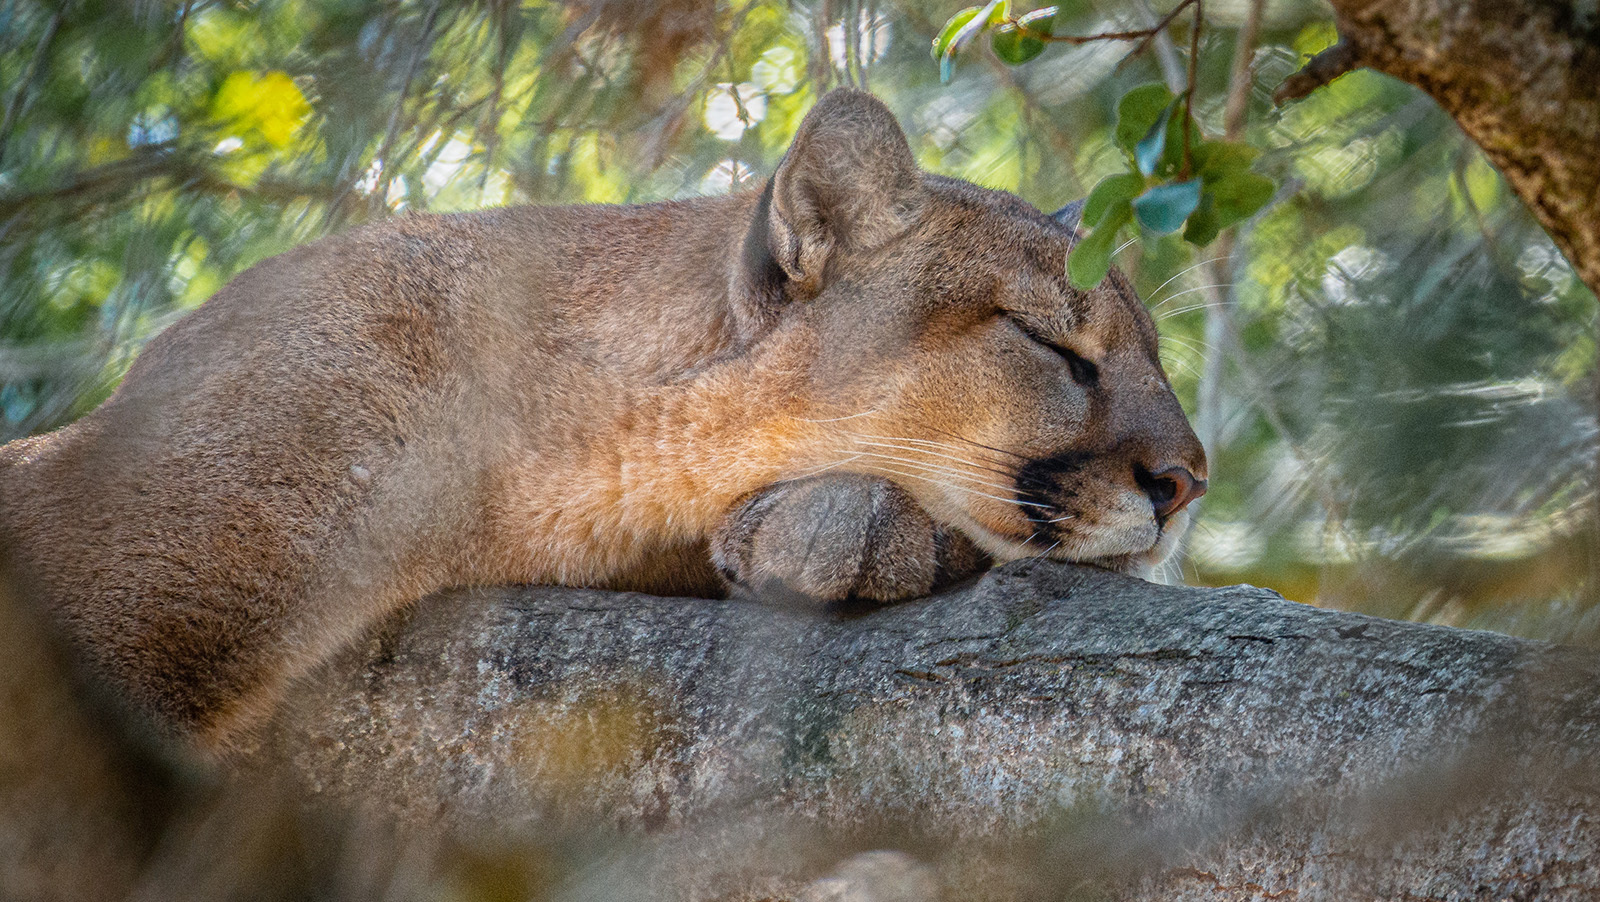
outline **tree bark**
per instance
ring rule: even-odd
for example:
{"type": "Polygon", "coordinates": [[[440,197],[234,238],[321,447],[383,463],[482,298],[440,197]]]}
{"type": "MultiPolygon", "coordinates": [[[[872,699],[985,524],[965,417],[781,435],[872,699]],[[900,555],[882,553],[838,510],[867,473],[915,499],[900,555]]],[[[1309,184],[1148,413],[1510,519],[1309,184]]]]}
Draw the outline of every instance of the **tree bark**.
{"type": "Polygon", "coordinates": [[[1594,655],[1501,636],[1314,609],[1249,586],[1217,590],[1159,586],[1093,569],[1029,561],[1008,566],[953,594],[863,613],[801,614],[744,602],[720,602],[545,588],[462,591],[434,597],[310,681],[258,750],[258,768],[292,773],[316,801],[434,830],[567,856],[568,866],[540,886],[559,899],[926,898],[933,886],[947,899],[1343,899],[1594,898],[1600,887],[1600,667],[1594,655]]]}
{"type": "Polygon", "coordinates": [[[1586,19],[1579,3],[1561,0],[1331,0],[1342,40],[1294,86],[1286,83],[1283,97],[1298,96],[1344,71],[1363,66],[1390,74],[1429,93],[1485,152],[1566,255],[1586,285],[1600,295],[1600,133],[1600,23],[1591,4],[1586,19]]]}

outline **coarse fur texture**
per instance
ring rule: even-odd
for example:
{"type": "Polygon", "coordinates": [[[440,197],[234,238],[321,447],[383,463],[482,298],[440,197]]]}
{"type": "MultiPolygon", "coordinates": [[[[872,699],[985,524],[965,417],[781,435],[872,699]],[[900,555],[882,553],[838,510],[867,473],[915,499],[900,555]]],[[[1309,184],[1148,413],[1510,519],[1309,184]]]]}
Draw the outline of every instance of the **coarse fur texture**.
{"type": "Polygon", "coordinates": [[[395,610],[443,586],[528,582],[699,595],[725,591],[712,557],[735,586],[780,582],[813,597],[906,598],[983,561],[1042,554],[1129,570],[1166,554],[1183,525],[1182,506],[1204,489],[1205,459],[1159,365],[1155,327],[1120,272],[1089,293],[1069,287],[1062,264],[1075,232],[1011,195],[920,172],[891,113],[871,95],[843,89],[818,101],[764,191],[642,206],[522,207],[446,216],[407,216],[326,239],[260,263],[149,344],[111,400],[67,428],[0,447],[0,551],[56,614],[90,674],[170,731],[221,753],[241,745],[291,680],[395,610]],[[789,549],[832,547],[833,571],[789,549]]]}

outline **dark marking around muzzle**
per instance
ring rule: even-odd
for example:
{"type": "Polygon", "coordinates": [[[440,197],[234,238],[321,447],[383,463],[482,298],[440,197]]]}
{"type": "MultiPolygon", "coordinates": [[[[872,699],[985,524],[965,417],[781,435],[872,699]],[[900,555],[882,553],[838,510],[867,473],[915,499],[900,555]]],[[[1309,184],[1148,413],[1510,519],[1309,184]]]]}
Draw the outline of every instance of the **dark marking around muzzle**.
{"type": "Polygon", "coordinates": [[[1060,518],[1078,514],[1072,499],[1076,498],[1076,492],[1065,487],[1063,479],[1079,471],[1096,456],[1082,451],[1067,451],[1048,457],[1030,461],[1020,468],[1015,479],[1017,499],[1023,503],[1022,510],[1041,538],[1054,534],[1063,527],[1060,518]]]}

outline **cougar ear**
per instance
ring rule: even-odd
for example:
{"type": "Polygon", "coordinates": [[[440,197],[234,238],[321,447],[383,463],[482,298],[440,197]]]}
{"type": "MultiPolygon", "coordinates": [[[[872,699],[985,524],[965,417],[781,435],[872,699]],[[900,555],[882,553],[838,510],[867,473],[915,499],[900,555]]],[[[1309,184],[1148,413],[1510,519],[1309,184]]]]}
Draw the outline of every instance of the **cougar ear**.
{"type": "Polygon", "coordinates": [[[1082,215],[1086,202],[1086,197],[1069,203],[1051,215],[1052,219],[1063,225],[1075,237],[1080,228],[1082,215]]]}
{"type": "Polygon", "coordinates": [[[790,283],[792,295],[808,299],[821,291],[828,262],[838,254],[873,250],[903,232],[914,220],[922,198],[921,175],[904,134],[891,112],[875,97],[859,90],[837,89],[824,96],[804,118],[794,140],[770,182],[767,209],[767,242],[772,256],[790,283]]]}

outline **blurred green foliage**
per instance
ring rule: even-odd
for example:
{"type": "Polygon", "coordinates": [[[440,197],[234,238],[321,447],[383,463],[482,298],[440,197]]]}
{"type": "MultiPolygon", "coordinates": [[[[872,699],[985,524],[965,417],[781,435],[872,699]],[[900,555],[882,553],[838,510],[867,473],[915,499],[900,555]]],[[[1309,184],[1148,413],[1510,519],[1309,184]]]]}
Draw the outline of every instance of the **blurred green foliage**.
{"type": "MultiPolygon", "coordinates": [[[[995,57],[1014,66],[1038,58],[1048,43],[1138,40],[1126,59],[1138,55],[1155,40],[1171,41],[1166,27],[1185,10],[1193,8],[1196,24],[1191,26],[1191,56],[1181,94],[1159,82],[1140,86],[1125,93],[1118,102],[1115,141],[1126,157],[1126,170],[1102,178],[1089,193],[1080,221],[1090,234],[1073,248],[1066,269],[1073,285],[1086,291],[1104,280],[1124,227],[1134,223],[1146,234],[1165,235],[1183,229],[1183,239],[1201,248],[1213,243],[1221,231],[1250,217],[1271,199],[1277,186],[1272,180],[1247,170],[1259,152],[1245,143],[1205,138],[1192,113],[1198,85],[1198,39],[1203,29],[1203,4],[1196,0],[1184,0],[1147,29],[1099,31],[1088,35],[1056,35],[1053,28],[1062,7],[1049,6],[1022,13],[1013,10],[1010,0],[991,0],[985,6],[964,8],[949,19],[935,37],[930,51],[939,64],[942,83],[951,81],[957,56],[980,35],[988,32],[995,57]]],[[[1166,48],[1176,70],[1176,49],[1166,48]]]]}
{"type": "MultiPolygon", "coordinates": [[[[1049,211],[1130,167],[1116,134],[1117,105],[1133,88],[1164,76],[1154,50],[1119,64],[1128,44],[1036,45],[1014,31],[967,48],[946,86],[928,48],[960,4],[937,0],[588,0],[563,4],[509,0],[0,0],[0,439],[55,428],[102,401],[146,339],[256,261],[329,232],[406,210],[452,211],[506,203],[639,202],[739,189],[770,173],[804,111],[826,88],[864,83],[898,112],[925,167],[1016,192],[1049,211]]],[[[1580,591],[1593,539],[1595,300],[1480,154],[1424,95],[1372,72],[1356,72],[1280,111],[1270,108],[1270,90],[1336,35],[1323,7],[1304,0],[1271,3],[1252,60],[1244,143],[1261,151],[1252,169],[1282,187],[1231,241],[1194,253],[1176,232],[1109,249],[1160,318],[1165,361],[1184,400],[1214,399],[1198,423],[1211,446],[1213,480],[1181,570],[1193,582],[1254,581],[1307,601],[1567,639],[1600,633],[1580,591]]],[[[1234,46],[1249,3],[1211,0],[1199,41],[1194,119],[1205,135],[1220,135],[1234,46]]],[[[1077,1],[1055,5],[1048,27],[1056,36],[1146,28],[1173,6],[1077,1]]],[[[1169,52],[1187,65],[1190,26],[1179,20],[1169,52]]]]}

